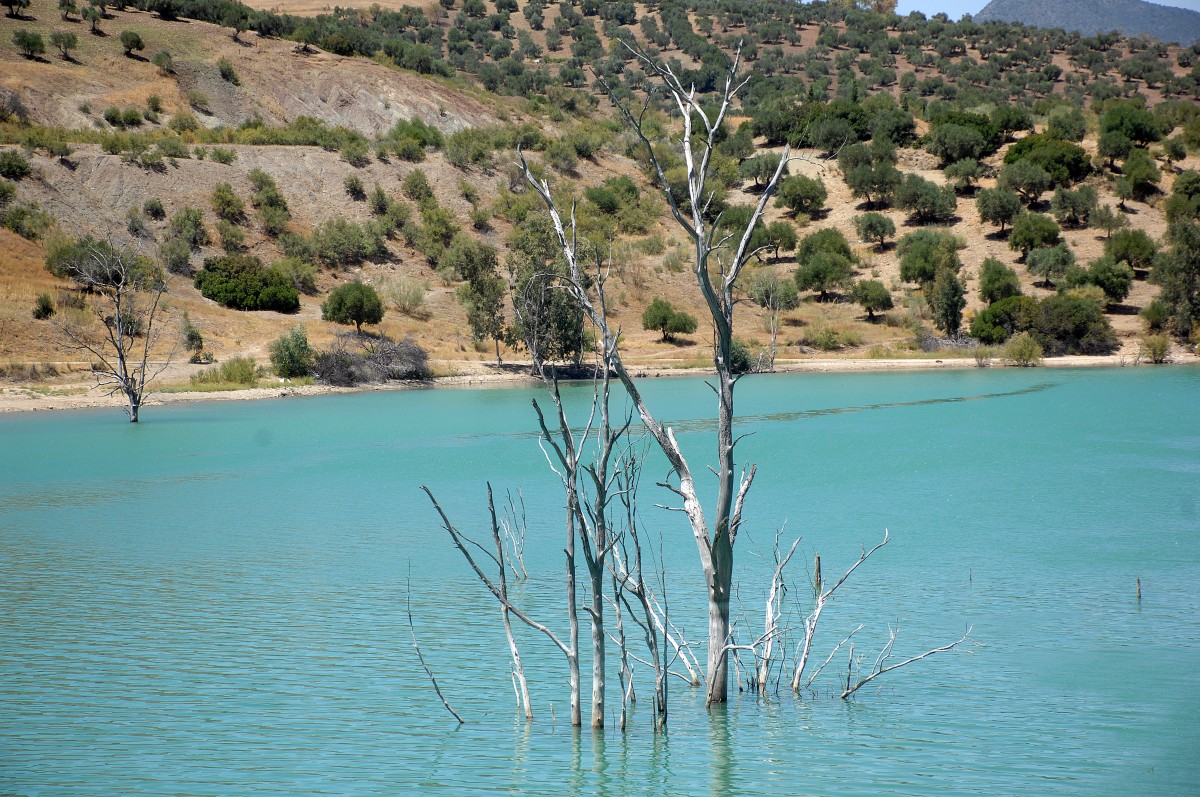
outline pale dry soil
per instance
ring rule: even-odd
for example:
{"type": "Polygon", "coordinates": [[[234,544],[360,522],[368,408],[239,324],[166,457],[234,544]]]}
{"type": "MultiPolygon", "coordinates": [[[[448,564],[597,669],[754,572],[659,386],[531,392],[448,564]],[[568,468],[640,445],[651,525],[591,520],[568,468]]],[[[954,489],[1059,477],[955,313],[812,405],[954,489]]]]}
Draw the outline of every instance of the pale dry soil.
{"type": "MultiPolygon", "coordinates": [[[[443,374],[426,381],[403,381],[341,389],[326,385],[293,385],[273,378],[260,380],[258,387],[233,390],[200,392],[186,390],[186,374],[200,367],[174,363],[164,374],[163,384],[170,387],[171,392],[156,392],[147,397],[144,407],[195,401],[241,401],[388,390],[464,388],[472,389],[537,386],[541,381],[530,374],[528,363],[507,364],[501,367],[486,363],[455,361],[438,361],[430,364],[443,374]]],[[[123,396],[109,395],[95,387],[83,363],[62,363],[60,376],[34,383],[0,382],[0,413],[125,407],[123,396]]],[[[995,367],[1008,367],[1000,357],[980,363],[973,357],[947,356],[907,359],[817,358],[778,361],[776,371],[782,373],[815,372],[838,373],[876,371],[884,372],[995,367]]],[[[1042,366],[1054,368],[1105,367],[1153,367],[1134,355],[1117,354],[1106,356],[1068,356],[1045,360],[1042,366]]],[[[712,369],[701,368],[660,369],[645,365],[631,365],[631,372],[636,378],[646,379],[709,375],[712,369]]],[[[1200,366],[1200,356],[1176,348],[1170,361],[1172,365],[1200,366]]]]}

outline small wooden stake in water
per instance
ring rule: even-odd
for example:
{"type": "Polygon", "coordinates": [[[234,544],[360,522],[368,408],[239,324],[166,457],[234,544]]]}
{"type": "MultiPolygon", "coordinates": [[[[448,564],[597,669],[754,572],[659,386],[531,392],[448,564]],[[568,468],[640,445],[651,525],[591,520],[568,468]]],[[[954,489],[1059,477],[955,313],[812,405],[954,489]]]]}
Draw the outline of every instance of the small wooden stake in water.
{"type": "Polygon", "coordinates": [[[1142,596],[1140,577],[1137,577],[1137,599],[1140,604],[1142,596]]]}

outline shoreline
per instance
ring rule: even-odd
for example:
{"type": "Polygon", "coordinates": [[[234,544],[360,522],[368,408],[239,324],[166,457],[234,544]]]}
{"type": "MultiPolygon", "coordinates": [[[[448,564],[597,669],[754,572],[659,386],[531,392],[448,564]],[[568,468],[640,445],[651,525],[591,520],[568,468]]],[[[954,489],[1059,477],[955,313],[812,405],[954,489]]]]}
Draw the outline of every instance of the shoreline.
{"type": "MultiPolygon", "coordinates": [[[[395,382],[348,387],[321,385],[276,385],[225,391],[203,391],[153,392],[143,403],[144,407],[210,401],[245,401],[369,392],[423,389],[467,389],[524,387],[540,385],[539,379],[519,370],[499,371],[485,365],[480,371],[436,377],[426,381],[395,382]]],[[[93,386],[78,383],[57,388],[0,385],[0,414],[112,408],[119,409],[125,404],[120,397],[106,395],[93,386]],[[76,391],[53,395],[56,390],[76,391]]],[[[779,362],[774,373],[833,373],[904,372],[980,368],[973,357],[945,357],[941,358],[883,359],[847,358],[808,359],[779,362]]],[[[1144,367],[1148,365],[1126,355],[1087,356],[1076,355],[1047,359],[1038,367],[1056,369],[1065,368],[1144,367]]],[[[631,365],[631,375],[640,379],[705,376],[713,374],[712,369],[700,368],[668,369],[631,365]]],[[[1200,365],[1200,356],[1184,355],[1165,365],[1178,366],[1200,365]]],[[[993,363],[986,367],[1011,367],[993,363]]]]}

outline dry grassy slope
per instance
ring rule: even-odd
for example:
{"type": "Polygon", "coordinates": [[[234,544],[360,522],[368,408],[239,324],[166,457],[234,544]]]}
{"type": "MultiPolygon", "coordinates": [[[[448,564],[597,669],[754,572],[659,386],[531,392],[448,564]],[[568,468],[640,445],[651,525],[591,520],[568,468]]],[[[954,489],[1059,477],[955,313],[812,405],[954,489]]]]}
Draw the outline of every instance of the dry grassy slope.
{"type": "Polygon", "coordinates": [[[70,127],[107,127],[99,116],[106,107],[145,106],[148,95],[158,94],[169,112],[185,107],[188,91],[201,91],[209,97],[211,113],[197,115],[206,126],[233,125],[257,116],[269,124],[282,124],[304,114],[370,134],[385,130],[399,120],[417,117],[446,131],[496,121],[495,108],[504,102],[477,92],[386,67],[365,59],[346,58],[323,52],[298,53],[293,42],[259,38],[251,32],[235,43],[228,29],[196,21],[165,22],[150,14],[134,11],[114,12],[100,25],[106,36],[92,36],[84,22],[62,22],[53,0],[36,0],[30,7],[33,22],[0,18],[0,85],[19,92],[33,122],[70,127]],[[41,32],[46,39],[53,30],[75,31],[81,47],[73,53],[75,63],[63,61],[54,50],[40,62],[27,61],[9,44],[13,32],[19,28],[41,32]],[[126,29],[138,32],[146,46],[139,59],[124,58],[118,34],[126,29]],[[172,53],[177,74],[165,77],[147,60],[162,49],[172,53]],[[221,57],[231,61],[242,83],[237,88],[221,79],[216,64],[221,57]]]}
{"type": "MultiPolygon", "coordinates": [[[[81,30],[80,64],[23,62],[0,50],[1,80],[21,90],[37,119],[66,124],[82,124],[77,105],[91,102],[94,114],[108,104],[142,103],[151,92],[177,103],[189,87],[200,86],[214,98],[214,120],[234,121],[251,106],[266,119],[283,121],[305,112],[370,131],[388,126],[392,118],[418,114],[448,131],[461,124],[494,122],[493,108],[505,108],[510,119],[519,116],[508,99],[477,95],[359,59],[296,54],[288,43],[257,40],[238,46],[223,29],[200,23],[162,23],[146,14],[128,13],[104,23],[110,34],[127,28],[140,30],[151,53],[164,46],[176,54],[180,78],[161,78],[150,64],[123,59],[114,36],[95,40],[81,30]],[[238,90],[218,80],[214,62],[223,55],[234,62],[243,82],[238,90]],[[205,75],[217,90],[187,75],[205,75]]],[[[239,158],[231,167],[209,161],[181,160],[162,173],[146,172],[92,146],[79,146],[72,169],[42,156],[34,157],[35,173],[18,187],[21,200],[37,201],[60,218],[64,231],[128,240],[124,212],[157,195],[170,213],[188,205],[207,208],[214,185],[228,181],[243,198],[249,198],[248,171],[259,167],[274,177],[290,202],[297,230],[307,230],[329,217],[367,218],[366,205],[349,201],[341,186],[351,172],[395,194],[412,164],[373,162],[357,171],[333,154],[312,148],[234,146],[239,158]]],[[[700,364],[705,360],[706,328],[676,345],[665,345],[639,327],[642,308],[655,296],[663,296],[703,318],[691,274],[665,270],[660,256],[641,258],[630,273],[618,273],[610,284],[613,307],[633,360],[661,365],[700,364]]],[[[53,289],[55,282],[41,267],[41,248],[0,230],[0,362],[72,359],[49,323],[34,321],[28,314],[37,293],[53,289]]],[[[442,285],[417,254],[394,244],[392,261],[321,277],[321,292],[354,275],[380,284],[395,276],[419,278],[431,284],[423,314],[414,319],[390,312],[382,327],[388,335],[414,335],[437,359],[487,361],[492,352],[473,350],[452,286],[442,285]]],[[[268,342],[299,321],[320,346],[340,330],[319,320],[319,297],[305,297],[299,316],[228,311],[204,300],[185,278],[172,278],[168,325],[177,324],[186,310],[219,358],[245,353],[264,358],[268,342]]],[[[817,303],[810,298],[788,316],[781,334],[782,356],[799,356],[808,351],[797,343],[803,335],[824,327],[853,332],[862,338],[861,355],[870,345],[901,343],[909,336],[902,328],[865,324],[856,305],[817,303]]],[[[811,223],[801,234],[825,226],[840,226],[851,240],[857,208],[833,163],[803,152],[792,172],[823,177],[830,193],[828,215],[811,223]]],[[[436,153],[422,165],[441,203],[465,221],[468,207],[456,187],[463,178],[475,185],[485,202],[494,198],[501,175],[456,171],[436,153]]],[[[973,199],[963,198],[954,230],[966,240],[964,275],[975,277],[985,256],[1016,262],[1006,244],[978,224],[973,199]]],[[[891,287],[898,301],[903,298],[894,248],[879,253],[860,243],[861,277],[878,277],[891,287]]],[[[581,163],[578,184],[591,184],[617,173],[636,173],[632,162],[608,153],[596,163],[581,163]]],[[[739,309],[737,333],[746,340],[766,342],[761,311],[745,304],[739,309]]],[[[1103,245],[1093,230],[1066,232],[1081,262],[1097,257],[1103,245]]],[[[905,151],[901,167],[942,183],[934,160],[921,151],[905,151]]],[[[1165,228],[1161,211],[1137,204],[1133,223],[1160,238],[1165,228]]],[[[1140,325],[1128,310],[1111,318],[1131,350],[1140,325]]],[[[270,261],[279,252],[257,230],[251,213],[250,251],[270,261]]],[[[44,29],[61,27],[47,0],[39,1],[33,11],[44,29]]],[[[1130,311],[1144,305],[1155,290],[1139,281],[1128,303],[1130,311]]],[[[680,237],[664,218],[653,233],[669,243],[680,237]]],[[[508,230],[502,222],[485,239],[501,247],[508,230]]],[[[795,264],[787,259],[768,267],[787,277],[795,264]]],[[[1027,293],[1046,294],[1019,268],[1027,293]]],[[[979,305],[974,279],[969,282],[970,312],[979,305]]],[[[907,230],[903,213],[890,211],[901,234],[907,230]]],[[[1105,201],[1114,202],[1102,180],[1095,182],[1105,201]]],[[[734,201],[752,203],[756,197],[742,193],[734,201]]],[[[768,209],[768,220],[782,217],[779,209],[768,209]]]]}

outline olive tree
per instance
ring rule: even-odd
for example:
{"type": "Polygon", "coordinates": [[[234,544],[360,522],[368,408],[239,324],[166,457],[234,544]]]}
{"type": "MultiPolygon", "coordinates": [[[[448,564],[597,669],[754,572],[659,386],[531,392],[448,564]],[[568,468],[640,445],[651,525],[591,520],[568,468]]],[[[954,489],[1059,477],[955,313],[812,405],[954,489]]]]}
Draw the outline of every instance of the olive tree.
{"type": "Polygon", "coordinates": [[[981,221],[998,225],[1002,234],[1007,224],[1011,223],[1020,214],[1022,207],[1020,197],[1015,193],[1003,188],[983,189],[977,193],[977,208],[981,221]]]}
{"type": "Polygon", "coordinates": [[[881,250],[885,247],[887,239],[895,235],[896,229],[894,222],[888,217],[881,213],[875,212],[869,212],[854,218],[855,229],[861,239],[867,241],[873,241],[877,243],[877,248],[881,250]]]}
{"type": "Polygon", "coordinates": [[[676,310],[669,302],[661,298],[655,298],[645,310],[642,317],[643,329],[659,331],[662,335],[662,341],[669,341],[677,334],[690,334],[695,331],[697,324],[696,318],[685,312],[676,310]]]}
{"type": "Polygon", "coordinates": [[[927,299],[931,309],[935,325],[952,337],[957,337],[962,317],[962,312],[966,305],[964,287],[958,277],[951,269],[943,268],[938,271],[927,299]]]}
{"type": "Polygon", "coordinates": [[[1027,256],[1027,270],[1033,275],[1043,277],[1045,287],[1049,288],[1053,286],[1054,280],[1066,274],[1075,264],[1075,257],[1065,243],[1060,243],[1055,245],[1038,247],[1029,252],[1027,256]]]}
{"type": "Polygon", "coordinates": [[[869,320],[874,320],[876,312],[892,309],[894,305],[891,294],[883,283],[877,280],[859,280],[854,286],[852,293],[854,301],[867,311],[869,320]]]}
{"type": "Polygon", "coordinates": [[[753,301],[767,311],[767,321],[771,339],[767,369],[773,371],[777,347],[777,339],[781,313],[795,308],[799,303],[799,293],[794,280],[780,280],[773,271],[763,270],[754,276],[748,287],[748,294],[753,301]]]}
{"type": "Polygon", "coordinates": [[[361,335],[361,324],[377,324],[382,320],[384,313],[383,302],[374,288],[359,281],[354,281],[342,285],[335,289],[321,306],[322,319],[345,325],[355,324],[357,334],[361,335]]]}

